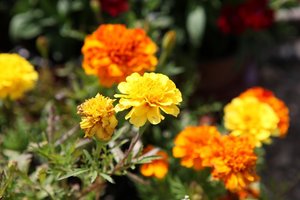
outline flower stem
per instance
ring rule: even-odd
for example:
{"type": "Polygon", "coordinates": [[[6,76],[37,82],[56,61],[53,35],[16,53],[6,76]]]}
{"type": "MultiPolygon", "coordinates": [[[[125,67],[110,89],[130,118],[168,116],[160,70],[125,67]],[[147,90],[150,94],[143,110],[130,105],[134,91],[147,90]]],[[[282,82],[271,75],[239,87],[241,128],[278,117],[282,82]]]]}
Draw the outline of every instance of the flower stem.
{"type": "Polygon", "coordinates": [[[126,163],[126,161],[132,151],[133,151],[134,147],[141,137],[144,132],[148,126],[148,123],[143,126],[144,127],[139,128],[138,132],[137,133],[133,138],[130,143],[129,147],[125,153],[123,158],[122,159],[114,168],[111,174],[113,175],[114,173],[123,168],[123,167],[126,163]]]}

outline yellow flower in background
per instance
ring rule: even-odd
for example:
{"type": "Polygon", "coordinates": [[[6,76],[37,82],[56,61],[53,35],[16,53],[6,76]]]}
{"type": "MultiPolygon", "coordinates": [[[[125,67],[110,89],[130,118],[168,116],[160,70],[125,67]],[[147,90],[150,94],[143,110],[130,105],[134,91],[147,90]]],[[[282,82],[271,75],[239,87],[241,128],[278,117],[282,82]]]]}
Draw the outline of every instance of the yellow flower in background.
{"type": "MultiPolygon", "coordinates": [[[[141,165],[140,171],[143,176],[150,177],[155,177],[159,179],[161,179],[165,177],[168,171],[169,166],[168,161],[168,157],[167,153],[161,150],[156,153],[156,156],[160,156],[161,158],[153,160],[151,163],[146,163],[141,165]]],[[[148,145],[144,150],[144,154],[154,149],[154,147],[150,145],[148,145]]]]}
{"type": "Polygon", "coordinates": [[[123,94],[116,94],[115,97],[120,98],[119,102],[116,107],[116,113],[127,109],[132,108],[129,113],[125,116],[125,120],[130,118],[130,123],[137,127],[141,127],[148,121],[152,124],[157,124],[161,122],[164,118],[160,110],[168,114],[172,115],[176,117],[180,111],[177,105],[179,105],[182,100],[181,92],[177,89],[175,84],[166,76],[162,74],[156,73],[146,73],[142,76],[137,73],[133,73],[133,74],[127,77],[125,82],[123,82],[118,85],[118,89],[123,94]]]}
{"type": "Polygon", "coordinates": [[[8,98],[15,100],[21,98],[24,94],[26,92],[33,89],[35,85],[38,78],[38,73],[35,71],[33,66],[25,59],[19,55],[15,54],[1,53],[0,56],[0,99],[8,98]]]}
{"type": "Polygon", "coordinates": [[[256,98],[260,101],[266,103],[271,106],[277,115],[279,119],[278,125],[279,133],[273,135],[276,136],[285,137],[287,133],[289,126],[289,120],[290,122],[289,115],[289,110],[285,103],[274,95],[272,91],[266,89],[261,87],[254,87],[249,89],[242,93],[239,97],[242,98],[251,96],[256,98]]]}
{"type": "Polygon", "coordinates": [[[99,140],[105,140],[105,141],[110,139],[118,123],[118,122],[115,116],[115,112],[112,99],[105,97],[97,93],[96,97],[86,100],[85,102],[78,106],[78,114],[82,116],[82,120],[80,123],[80,127],[85,131],[85,136],[90,138],[95,135],[99,140]]]}
{"type": "Polygon", "coordinates": [[[107,25],[102,25],[94,32],[86,37],[82,50],[83,56],[83,67],[86,73],[86,74],[95,75],[99,77],[100,84],[107,87],[111,87],[115,83],[119,83],[125,80],[126,77],[135,72],[142,74],[146,71],[151,71],[155,70],[158,61],[155,55],[157,48],[156,44],[149,38],[144,30],[139,28],[135,29],[127,29],[126,26],[119,24],[105,24],[107,25]]]}
{"type": "Polygon", "coordinates": [[[272,108],[267,104],[260,101],[256,98],[252,97],[245,97],[243,98],[236,98],[232,100],[232,102],[225,106],[224,111],[224,123],[226,128],[231,131],[231,134],[236,136],[243,135],[247,135],[251,136],[255,139],[257,147],[260,147],[262,143],[270,143],[271,141],[270,137],[273,133],[277,131],[277,125],[279,121],[278,117],[272,108]]]}

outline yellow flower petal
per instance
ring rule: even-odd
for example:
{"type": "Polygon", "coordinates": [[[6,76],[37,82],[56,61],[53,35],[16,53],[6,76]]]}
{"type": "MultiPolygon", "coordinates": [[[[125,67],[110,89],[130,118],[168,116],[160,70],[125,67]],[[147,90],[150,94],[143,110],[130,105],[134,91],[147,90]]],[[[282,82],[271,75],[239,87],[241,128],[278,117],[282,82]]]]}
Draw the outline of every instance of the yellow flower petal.
{"type": "Polygon", "coordinates": [[[123,82],[118,85],[118,89],[123,94],[116,94],[115,97],[120,98],[120,100],[116,107],[116,111],[118,112],[123,110],[132,108],[130,112],[126,115],[125,119],[130,119],[130,123],[131,123],[138,127],[144,125],[147,120],[152,124],[157,124],[161,122],[165,117],[160,113],[160,109],[167,114],[170,114],[176,117],[179,113],[179,108],[176,106],[179,105],[181,101],[181,94],[174,83],[166,76],[162,74],[146,73],[142,76],[138,73],[134,73],[127,77],[125,82],[123,82]]]}

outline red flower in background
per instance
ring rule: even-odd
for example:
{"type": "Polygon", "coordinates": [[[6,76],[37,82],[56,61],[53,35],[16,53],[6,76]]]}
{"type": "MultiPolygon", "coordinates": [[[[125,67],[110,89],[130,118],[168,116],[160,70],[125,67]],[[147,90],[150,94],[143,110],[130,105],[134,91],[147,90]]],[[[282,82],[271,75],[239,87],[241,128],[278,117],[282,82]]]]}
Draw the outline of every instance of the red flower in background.
{"type": "Polygon", "coordinates": [[[235,5],[225,5],[221,10],[221,14],[217,22],[218,27],[220,28],[222,32],[227,33],[240,34],[249,29],[255,30],[259,30],[267,28],[271,26],[274,20],[274,12],[268,6],[268,0],[246,0],[243,4],[235,5]]]}
{"type": "Polygon", "coordinates": [[[129,9],[129,5],[127,0],[100,0],[101,6],[102,11],[103,11],[114,17],[122,13],[127,11],[129,9]]]}

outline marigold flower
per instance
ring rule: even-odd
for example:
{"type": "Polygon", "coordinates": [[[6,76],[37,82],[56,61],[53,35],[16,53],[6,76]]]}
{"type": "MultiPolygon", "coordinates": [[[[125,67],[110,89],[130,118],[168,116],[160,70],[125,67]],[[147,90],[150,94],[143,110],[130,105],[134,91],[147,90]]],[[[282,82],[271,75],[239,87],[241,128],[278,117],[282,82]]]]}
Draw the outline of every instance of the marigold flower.
{"type": "Polygon", "coordinates": [[[246,188],[240,191],[239,190],[237,194],[239,197],[239,199],[259,199],[260,195],[260,189],[259,182],[256,182],[252,183],[246,188]]]}
{"type": "Polygon", "coordinates": [[[190,168],[192,167],[197,170],[202,169],[204,165],[203,161],[209,153],[208,154],[209,149],[205,148],[211,145],[211,142],[216,138],[221,136],[217,129],[213,126],[191,126],[187,127],[177,135],[174,142],[175,146],[173,148],[173,156],[176,158],[181,158],[181,165],[190,168]]]}
{"type": "Polygon", "coordinates": [[[95,97],[87,100],[85,102],[78,106],[78,114],[82,116],[82,120],[80,123],[80,127],[85,131],[85,136],[90,138],[95,135],[99,140],[105,140],[105,141],[110,139],[116,127],[118,122],[115,116],[115,112],[113,104],[113,100],[107,97],[97,94],[95,97]]]}
{"type": "Polygon", "coordinates": [[[101,8],[103,11],[114,17],[122,13],[127,11],[129,7],[128,1],[126,0],[100,0],[101,8]]]}
{"type": "Polygon", "coordinates": [[[258,179],[255,169],[257,158],[254,152],[255,144],[253,138],[245,136],[239,136],[227,135],[219,138],[219,140],[214,140],[210,146],[213,147],[209,153],[211,154],[206,157],[206,167],[212,167],[212,174],[213,178],[219,180],[223,181],[227,189],[233,192],[238,192],[243,190],[247,188],[250,183],[252,183],[258,179]]]}
{"type": "Polygon", "coordinates": [[[33,66],[24,58],[17,54],[13,54],[1,53],[0,56],[0,71],[1,69],[0,78],[0,99],[8,98],[7,97],[14,100],[22,97],[24,93],[34,88],[35,85],[38,78],[38,73],[35,71],[33,66]]]}
{"type": "Polygon", "coordinates": [[[114,25],[111,24],[107,25],[102,25],[92,34],[86,37],[82,51],[84,56],[83,61],[83,67],[86,73],[86,74],[98,76],[100,82],[103,86],[110,87],[113,83],[118,83],[125,80],[125,78],[134,72],[143,73],[146,71],[153,71],[158,63],[157,59],[154,54],[156,53],[157,49],[156,45],[146,34],[144,30],[140,29],[128,29],[123,25],[114,25]]]}
{"type": "Polygon", "coordinates": [[[116,112],[119,112],[128,109],[132,107],[131,111],[125,116],[125,120],[130,118],[130,123],[137,127],[141,127],[145,124],[147,120],[152,124],[157,124],[161,122],[165,117],[160,113],[160,109],[167,114],[172,115],[176,117],[180,111],[177,106],[182,100],[181,92],[177,89],[175,84],[166,76],[162,74],[154,73],[146,73],[142,76],[137,73],[134,73],[126,78],[126,82],[123,82],[118,85],[118,89],[123,94],[116,94],[115,97],[120,98],[120,100],[116,107],[116,112]]]}
{"type": "MultiPolygon", "coordinates": [[[[142,165],[141,166],[140,170],[141,174],[147,177],[155,177],[159,179],[160,179],[164,178],[168,171],[169,164],[168,163],[168,157],[167,153],[161,150],[159,151],[158,151],[156,155],[162,157],[159,159],[154,160],[150,163],[146,163],[142,165]]],[[[150,151],[155,148],[153,146],[149,145],[144,150],[144,154],[150,151]]]]}
{"type": "Polygon", "coordinates": [[[231,134],[236,136],[243,135],[250,135],[255,139],[257,148],[263,143],[269,143],[271,134],[277,131],[277,126],[279,119],[276,114],[273,110],[268,104],[261,102],[256,98],[252,97],[246,97],[244,98],[236,98],[232,100],[232,102],[225,106],[224,111],[224,124],[227,129],[232,131],[231,134]]]}
{"type": "Polygon", "coordinates": [[[289,127],[289,110],[285,103],[279,99],[274,95],[272,91],[266,89],[261,87],[254,87],[247,90],[240,95],[241,98],[251,96],[256,98],[260,101],[266,103],[270,106],[271,106],[277,115],[279,119],[278,125],[280,137],[284,137],[287,133],[287,131],[289,127]]]}

